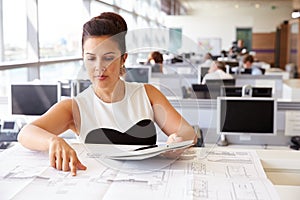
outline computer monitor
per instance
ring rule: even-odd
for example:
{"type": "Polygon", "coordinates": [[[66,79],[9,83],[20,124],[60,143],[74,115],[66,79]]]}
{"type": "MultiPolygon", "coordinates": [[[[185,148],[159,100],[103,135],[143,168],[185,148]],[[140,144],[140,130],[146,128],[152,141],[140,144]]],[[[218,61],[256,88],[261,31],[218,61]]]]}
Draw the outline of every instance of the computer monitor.
{"type": "Polygon", "coordinates": [[[76,79],[78,80],[74,80],[73,83],[72,87],[74,87],[75,94],[73,95],[75,96],[79,95],[78,94],[82,92],[89,87],[92,83],[90,80],[86,79],[76,79]]]}
{"type": "MultiPolygon", "coordinates": [[[[221,89],[221,96],[234,97],[241,97],[242,95],[242,87],[236,86],[222,86],[221,89]]],[[[272,97],[272,88],[270,87],[252,87],[252,97],[272,97]]]]}
{"type": "Polygon", "coordinates": [[[256,98],[252,97],[248,98],[242,97],[219,97],[217,100],[217,133],[223,135],[234,134],[238,134],[240,135],[245,134],[268,135],[272,135],[276,134],[276,118],[277,104],[275,98],[256,98]]]}
{"type": "Polygon", "coordinates": [[[130,67],[126,68],[126,73],[124,77],[124,80],[130,82],[136,82],[145,83],[149,83],[151,76],[151,66],[140,66],[136,67],[130,67]]]}
{"type": "Polygon", "coordinates": [[[209,66],[202,66],[198,68],[198,83],[201,83],[204,77],[208,72],[210,68],[209,66]]]}
{"type": "Polygon", "coordinates": [[[247,69],[243,69],[241,72],[241,74],[252,74],[252,69],[250,68],[245,68],[247,69]]]}
{"type": "Polygon", "coordinates": [[[210,93],[208,88],[206,84],[192,84],[192,88],[195,95],[197,99],[211,99],[210,93]]]}
{"type": "Polygon", "coordinates": [[[58,83],[60,87],[60,92],[61,96],[66,97],[72,97],[73,95],[72,80],[62,80],[58,81],[58,83]]]}
{"type": "Polygon", "coordinates": [[[10,97],[10,101],[9,99],[10,104],[11,114],[14,115],[32,115],[32,116],[36,115],[38,116],[43,114],[53,105],[59,101],[60,93],[59,84],[34,84],[27,83],[23,84],[11,84],[10,97]]]}
{"type": "Polygon", "coordinates": [[[220,87],[223,86],[235,86],[235,81],[236,83],[235,79],[207,79],[206,82],[207,85],[210,86],[215,86],[215,85],[220,87]]]}
{"type": "Polygon", "coordinates": [[[235,79],[218,79],[214,80],[206,80],[206,84],[192,84],[192,87],[195,94],[197,98],[211,99],[215,99],[219,96],[221,96],[221,87],[224,86],[234,86],[235,84],[235,79]]]}
{"type": "Polygon", "coordinates": [[[19,128],[16,122],[16,121],[11,120],[9,121],[3,121],[2,125],[1,126],[1,133],[5,133],[3,132],[8,133],[6,132],[11,133],[15,133],[19,131],[19,128]]]}

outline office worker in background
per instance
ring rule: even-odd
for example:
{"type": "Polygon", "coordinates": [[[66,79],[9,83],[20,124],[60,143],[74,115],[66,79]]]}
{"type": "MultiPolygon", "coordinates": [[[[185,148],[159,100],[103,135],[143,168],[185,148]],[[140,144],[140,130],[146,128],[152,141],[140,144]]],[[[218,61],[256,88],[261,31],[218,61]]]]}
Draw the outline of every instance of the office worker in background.
{"type": "Polygon", "coordinates": [[[260,68],[254,65],[253,66],[254,58],[252,55],[245,55],[243,59],[243,62],[244,72],[241,73],[248,73],[254,75],[261,75],[263,74],[263,70],[260,68]]]}
{"type": "MultiPolygon", "coordinates": [[[[198,69],[200,73],[205,73],[206,72],[208,68],[210,68],[213,62],[213,55],[211,53],[207,52],[204,56],[202,61],[200,65],[199,64],[198,69]]],[[[201,74],[202,77],[203,74],[201,74]]]]}
{"type": "MultiPolygon", "coordinates": [[[[63,138],[59,137],[60,134],[69,129],[73,130],[78,136],[80,141],[84,143],[98,143],[131,144],[150,145],[156,143],[156,133],[154,123],[155,121],[162,130],[168,137],[167,143],[173,143],[185,140],[196,140],[196,136],[192,126],[175,110],[163,94],[153,86],[148,84],[123,82],[120,78],[125,72],[125,68],[124,64],[127,57],[125,41],[125,37],[127,30],[127,25],[124,19],[120,15],[109,12],[105,12],[85,23],[83,27],[82,42],[82,46],[84,63],[91,81],[92,85],[73,99],[69,99],[63,100],[57,103],[38,119],[27,125],[21,130],[18,136],[19,142],[24,146],[33,150],[49,151],[50,165],[59,170],[67,171],[71,171],[72,175],[76,175],[76,169],[85,170],[86,166],[80,162],[75,151],[71,147],[63,138]]],[[[169,156],[176,156],[183,151],[169,152],[169,156]]]]}
{"type": "Polygon", "coordinates": [[[230,74],[226,73],[226,68],[224,63],[219,61],[214,61],[211,65],[211,66],[207,74],[203,77],[202,84],[206,84],[206,80],[211,80],[228,79],[233,79],[233,76],[230,74]]]}
{"type": "Polygon", "coordinates": [[[246,54],[248,51],[246,47],[244,45],[244,41],[241,39],[237,40],[239,41],[234,41],[232,46],[229,51],[229,56],[232,58],[237,58],[241,56],[246,54]]]}
{"type": "Polygon", "coordinates": [[[147,64],[150,64],[152,67],[152,72],[156,72],[163,73],[163,56],[160,52],[156,51],[154,51],[149,54],[147,64]]]}
{"type": "Polygon", "coordinates": [[[247,49],[244,45],[244,41],[241,39],[240,38],[237,42],[237,46],[236,51],[239,55],[246,54],[247,53],[247,49]]]}
{"type": "Polygon", "coordinates": [[[213,61],[213,57],[211,53],[207,52],[204,56],[203,61],[200,65],[201,66],[211,66],[211,65],[213,61]]]}

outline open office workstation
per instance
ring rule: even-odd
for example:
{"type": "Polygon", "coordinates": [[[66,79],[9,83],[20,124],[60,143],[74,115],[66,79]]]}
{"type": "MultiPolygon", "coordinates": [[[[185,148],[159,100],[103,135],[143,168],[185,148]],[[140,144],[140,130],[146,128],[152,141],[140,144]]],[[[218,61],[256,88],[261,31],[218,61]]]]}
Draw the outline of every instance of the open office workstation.
{"type": "MultiPolygon", "coordinates": [[[[294,1],[217,1],[195,0],[153,1],[148,0],[122,1],[113,1],[73,0],[73,9],[57,9],[58,4],[63,8],[69,8],[67,1],[26,1],[20,12],[19,20],[27,14],[24,26],[26,30],[11,31],[10,27],[6,27],[10,18],[7,12],[16,15],[14,1],[2,1],[3,11],[0,39],[0,103],[0,199],[106,199],[206,199],[219,200],[260,199],[274,200],[279,199],[300,199],[300,84],[299,73],[300,67],[299,35],[298,30],[299,18],[289,19],[294,1]],[[188,148],[178,156],[170,157],[161,151],[173,148],[172,144],[166,144],[170,138],[159,128],[162,124],[139,122],[143,129],[148,127],[154,128],[156,134],[154,143],[150,145],[125,145],[84,142],[70,129],[58,135],[74,149],[86,170],[77,170],[76,176],[72,176],[73,172],[56,169],[50,166],[49,151],[34,151],[24,147],[18,139],[19,132],[28,124],[44,115],[57,103],[82,96],[98,87],[87,78],[91,75],[86,66],[86,60],[82,59],[81,42],[74,38],[82,34],[82,23],[97,15],[103,11],[113,11],[124,17],[128,27],[126,42],[128,56],[122,68],[125,72],[117,75],[122,81],[150,84],[157,88],[191,127],[196,136],[196,143],[183,146],[188,148]],[[230,74],[230,78],[204,79],[215,62],[222,62],[226,68],[222,73],[230,74]],[[147,57],[152,51],[158,51],[163,55],[162,72],[156,72],[147,57]],[[241,59],[249,55],[255,58],[254,66],[263,72],[259,75],[252,75],[253,69],[246,69],[241,59]],[[25,41],[18,41],[19,37],[9,38],[13,31],[25,37],[25,41]],[[236,44],[243,39],[246,53],[236,44]],[[213,54],[210,61],[204,57],[207,53],[213,54]],[[65,16],[79,16],[74,21],[65,16]]],[[[96,110],[96,102],[102,100],[101,96],[88,106],[96,110]]],[[[138,111],[128,112],[128,116],[135,116],[139,112],[144,112],[147,108],[138,111]]],[[[108,121],[109,115],[102,114],[99,118],[108,121]]],[[[83,115],[90,127],[90,115],[83,115]]],[[[113,110],[113,116],[121,115],[120,110],[113,110]]],[[[106,134],[112,133],[111,129],[105,127],[106,134]]],[[[139,134],[145,135],[147,131],[140,131],[139,134]]],[[[109,69],[105,68],[106,73],[113,72],[109,69]]],[[[126,125],[117,121],[118,126],[126,125]]],[[[135,101],[129,103],[138,104],[141,102],[135,101]]],[[[126,130],[120,134],[130,133],[126,130]]]]}
{"type": "MultiPolygon", "coordinates": [[[[219,185],[210,192],[220,195],[217,188],[223,188],[222,193],[228,195],[227,199],[233,199],[229,196],[235,190],[236,186],[243,183],[243,187],[253,186],[251,192],[247,191],[247,195],[251,196],[258,192],[261,199],[270,199],[283,198],[295,199],[298,193],[299,183],[299,159],[296,140],[291,139],[299,133],[297,120],[299,116],[300,102],[292,99],[285,99],[283,94],[284,82],[282,75],[234,75],[232,80],[209,80],[205,85],[201,84],[197,73],[180,73],[184,70],[171,74],[153,73],[149,67],[135,65],[127,69],[128,75],[121,78],[127,81],[149,83],[158,88],[168,99],[175,108],[195,129],[201,142],[181,156],[177,161],[165,160],[159,157],[150,158],[140,161],[112,161],[105,158],[103,152],[110,153],[115,151],[104,145],[95,146],[78,144],[74,134],[68,131],[61,136],[70,141],[82,159],[88,166],[88,171],[79,171],[75,182],[69,172],[59,173],[48,166],[47,153],[38,154],[25,149],[15,142],[18,132],[22,126],[46,112],[52,105],[66,98],[73,98],[91,86],[91,81],[82,79],[62,80],[49,85],[41,82],[10,83],[9,101],[7,105],[11,118],[3,119],[1,125],[1,141],[7,143],[11,143],[7,150],[3,151],[0,156],[10,164],[3,168],[1,182],[7,186],[3,192],[5,199],[30,198],[32,194],[42,190],[50,197],[59,197],[66,198],[72,196],[77,198],[82,195],[91,194],[90,198],[97,197],[112,199],[117,199],[123,195],[133,199],[138,197],[127,192],[135,188],[139,188],[143,185],[143,189],[137,195],[144,193],[154,194],[163,199],[178,198],[192,198],[196,196],[214,198],[203,185],[211,187],[217,177],[219,185]],[[201,170],[200,166],[204,167],[219,175],[213,176],[201,170]],[[172,173],[178,173],[176,180],[179,176],[186,185],[177,183],[172,173]],[[243,168],[247,176],[242,173],[234,174],[236,168],[243,168]],[[144,167],[152,173],[141,174],[140,167],[144,167]],[[86,193],[80,192],[76,186],[80,182],[85,186],[81,187],[86,193]],[[18,185],[13,189],[9,186],[15,182],[11,180],[18,180],[18,185]],[[241,177],[243,181],[234,182],[233,176],[241,177]],[[77,184],[60,190],[72,182],[77,184]],[[36,168],[36,172],[29,170],[33,164],[36,168]],[[129,169],[135,169],[137,173],[128,173],[129,169]],[[258,174],[253,174],[249,168],[255,169],[258,174]],[[180,187],[174,194],[172,187],[180,187]],[[268,193],[263,192],[258,188],[264,188],[268,193]],[[116,162],[119,170],[114,171],[116,162]],[[233,187],[225,187],[229,182],[233,187]],[[205,91],[205,95],[196,94],[205,91]],[[204,183],[197,183],[200,179],[204,183]],[[118,165],[124,164],[124,168],[118,165]],[[104,190],[95,189],[100,187],[104,190]],[[226,171],[220,173],[221,169],[226,171]]],[[[157,144],[164,144],[167,138],[157,127],[157,144]]],[[[137,147],[123,146],[118,148],[128,150],[137,147]]],[[[236,196],[245,195],[246,190],[241,190],[236,196]]],[[[175,63],[172,68],[177,68],[175,63]]]]}
{"type": "MultiPolygon", "coordinates": [[[[149,67],[141,66],[133,66],[127,69],[128,75],[121,78],[127,81],[150,83],[159,89],[168,99],[175,108],[195,129],[201,142],[189,149],[176,160],[170,160],[159,156],[143,160],[131,161],[119,161],[107,159],[105,155],[121,149],[125,151],[130,151],[137,146],[112,147],[105,145],[82,144],[77,141],[73,133],[68,132],[61,135],[70,142],[88,168],[86,171],[79,171],[76,178],[71,176],[70,172],[59,172],[50,167],[47,152],[37,152],[26,149],[16,142],[18,132],[22,126],[44,113],[55,103],[67,98],[73,98],[91,86],[91,81],[82,79],[64,80],[51,84],[39,82],[13,83],[9,85],[9,101],[6,108],[11,118],[3,118],[1,125],[1,141],[11,145],[0,154],[1,161],[8,163],[0,170],[1,182],[5,186],[0,189],[4,199],[17,199],[30,198],[42,191],[48,198],[78,198],[82,197],[110,199],[118,199],[123,196],[133,199],[146,195],[152,199],[153,195],[159,199],[192,199],[196,198],[217,199],[221,196],[225,199],[238,199],[244,196],[262,199],[297,199],[299,192],[299,151],[293,150],[298,148],[296,139],[292,140],[293,136],[299,135],[298,121],[299,117],[300,102],[292,99],[285,99],[283,95],[284,81],[281,75],[248,75],[242,74],[234,75],[232,80],[209,80],[205,85],[201,84],[197,73],[182,73],[183,69],[170,74],[152,73],[149,67]],[[204,90],[207,95],[198,95],[204,90]]],[[[167,138],[157,127],[157,144],[164,144],[167,138]]],[[[171,71],[177,68],[175,63],[171,71]]]]}
{"type": "MultiPolygon", "coordinates": [[[[223,188],[222,193],[228,195],[235,190],[235,185],[242,183],[231,178],[238,176],[243,179],[244,187],[250,184],[254,187],[248,195],[260,192],[259,197],[266,199],[271,199],[282,198],[289,197],[294,200],[299,186],[299,160],[298,152],[290,148],[292,136],[297,135],[297,122],[293,121],[299,114],[300,102],[287,100],[275,97],[283,95],[278,93],[282,88],[276,89],[276,81],[282,76],[271,76],[262,81],[261,76],[253,77],[249,79],[248,75],[238,75],[228,84],[217,81],[214,86],[218,84],[218,95],[213,91],[209,91],[214,87],[206,86],[209,98],[195,95],[200,84],[196,74],[154,74],[147,67],[135,68],[126,81],[136,81],[153,84],[163,92],[168,97],[170,102],[184,117],[191,124],[198,130],[202,143],[186,152],[176,162],[156,157],[138,161],[124,161],[124,168],[119,167],[119,172],[113,171],[115,164],[122,161],[112,161],[102,156],[104,152],[108,153],[115,152],[105,145],[94,146],[78,144],[75,137],[68,132],[62,135],[70,141],[85,163],[89,167],[87,171],[79,171],[77,180],[86,185],[81,188],[93,197],[116,199],[123,195],[133,199],[144,193],[154,194],[163,199],[174,198],[193,198],[198,195],[207,196],[214,199],[212,194],[206,194],[207,188],[198,184],[197,179],[202,180],[207,187],[211,187],[215,178],[194,166],[205,166],[214,173],[218,173],[218,187],[223,188]],[[183,180],[189,180],[192,182],[179,186],[171,173],[176,173],[183,180]],[[236,167],[244,169],[247,176],[233,174],[236,167]],[[139,188],[143,185],[143,189],[135,195],[129,195],[128,190],[133,192],[133,188],[139,188]],[[179,187],[178,192],[165,193],[169,187],[179,187]],[[141,167],[152,172],[144,174],[139,173],[141,167]],[[257,85],[251,86],[255,78],[259,81],[257,85]],[[253,174],[249,167],[255,169],[258,174],[253,174]],[[236,84],[237,82],[248,83],[244,86],[236,84]],[[220,173],[223,167],[230,171],[220,173]],[[230,182],[233,187],[223,187],[230,182]],[[109,188],[101,190],[94,189],[98,187],[109,188]],[[270,194],[263,192],[258,188],[263,188],[270,194]],[[135,168],[136,173],[127,173],[135,168]],[[250,183],[248,178],[249,174],[252,177],[250,183]],[[215,159],[222,159],[215,163],[215,159]],[[94,176],[101,173],[99,177],[94,176]],[[118,188],[123,184],[122,189],[118,188]],[[184,93],[188,90],[188,95],[184,93]]],[[[13,180],[19,180],[18,186],[22,191],[10,189],[3,187],[7,192],[3,193],[5,198],[26,198],[31,196],[32,192],[47,188],[44,192],[50,197],[68,197],[73,196],[77,198],[82,195],[75,185],[61,191],[61,187],[69,184],[73,178],[68,171],[58,175],[51,167],[44,169],[48,165],[47,152],[34,157],[36,153],[25,149],[18,144],[13,142],[9,148],[0,154],[5,159],[13,166],[19,166],[13,170],[8,166],[4,167],[9,174],[4,171],[1,181],[8,185],[13,180]],[[25,173],[31,165],[28,160],[37,167],[35,172],[25,173]],[[29,165],[19,165],[25,158],[29,165]],[[45,186],[52,183],[52,187],[45,186]],[[23,160],[19,156],[24,156],[23,160]]],[[[9,109],[15,120],[9,121],[3,120],[1,134],[6,136],[2,141],[11,142],[15,140],[19,129],[12,124],[21,125],[42,114],[55,103],[65,98],[73,98],[92,84],[87,80],[73,80],[71,81],[60,81],[55,84],[27,83],[11,84],[9,109]],[[24,97],[27,93],[35,98],[24,97]]],[[[157,144],[164,144],[167,138],[157,129],[158,133],[157,144]]],[[[118,148],[127,150],[135,147],[123,146],[118,148]]],[[[241,190],[237,195],[243,195],[247,191],[241,190]]],[[[219,195],[217,189],[211,189],[219,195]]]]}

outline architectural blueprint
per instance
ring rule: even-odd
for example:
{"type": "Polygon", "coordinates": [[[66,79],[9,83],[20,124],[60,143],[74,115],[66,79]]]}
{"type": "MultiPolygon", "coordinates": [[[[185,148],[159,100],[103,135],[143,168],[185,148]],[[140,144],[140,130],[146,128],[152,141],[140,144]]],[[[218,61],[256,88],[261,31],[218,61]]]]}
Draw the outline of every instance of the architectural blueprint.
{"type": "MultiPolygon", "coordinates": [[[[81,162],[87,166],[87,170],[78,172],[74,178],[69,172],[62,172],[49,167],[48,152],[32,152],[18,145],[0,154],[0,195],[0,199],[32,199],[36,198],[49,199],[152,199],[188,199],[237,200],[241,199],[258,200],[275,200],[279,198],[272,184],[266,177],[255,151],[246,151],[238,149],[231,150],[219,148],[191,148],[186,150],[177,161],[164,158],[156,157],[140,161],[116,161],[105,158],[105,153],[115,150],[108,146],[96,145],[88,146],[80,144],[73,144],[81,162]]],[[[130,148],[125,146],[121,148],[130,148]]]]}

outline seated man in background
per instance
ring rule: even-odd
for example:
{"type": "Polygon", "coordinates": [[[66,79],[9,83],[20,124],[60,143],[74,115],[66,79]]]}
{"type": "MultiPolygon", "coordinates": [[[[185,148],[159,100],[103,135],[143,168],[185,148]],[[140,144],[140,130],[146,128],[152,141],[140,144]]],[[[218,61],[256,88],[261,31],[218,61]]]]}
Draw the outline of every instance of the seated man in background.
{"type": "Polygon", "coordinates": [[[229,50],[229,56],[232,58],[237,58],[241,56],[246,54],[248,51],[246,47],[244,45],[244,41],[240,39],[238,41],[234,41],[231,48],[229,50]]]}
{"type": "Polygon", "coordinates": [[[245,70],[244,69],[244,73],[248,73],[254,75],[262,75],[263,73],[262,69],[261,69],[258,67],[254,65],[253,66],[254,58],[252,55],[246,55],[243,60],[243,66],[245,70]]]}
{"type": "Polygon", "coordinates": [[[202,81],[202,84],[205,84],[206,82],[206,80],[210,79],[233,79],[233,76],[230,74],[226,73],[226,68],[224,63],[222,62],[217,61],[213,62],[208,72],[209,73],[205,75],[202,81]]]}
{"type": "Polygon", "coordinates": [[[152,72],[158,72],[162,73],[163,71],[163,56],[160,52],[156,51],[149,53],[147,64],[151,64],[152,68],[152,72]]]}

